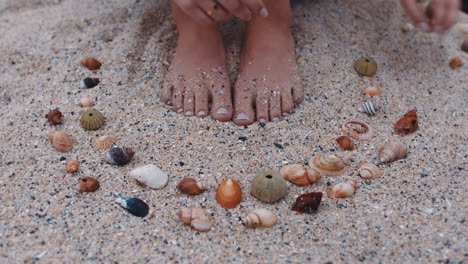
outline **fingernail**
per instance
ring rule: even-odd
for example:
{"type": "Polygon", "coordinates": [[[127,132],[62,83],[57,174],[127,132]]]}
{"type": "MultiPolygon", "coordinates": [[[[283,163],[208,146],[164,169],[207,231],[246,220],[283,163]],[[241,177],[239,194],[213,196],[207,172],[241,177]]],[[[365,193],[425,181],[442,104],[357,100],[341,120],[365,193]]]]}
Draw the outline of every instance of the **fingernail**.
{"type": "Polygon", "coordinates": [[[418,30],[422,31],[423,32],[429,32],[430,29],[428,24],[424,22],[420,23],[417,26],[418,30]]]}
{"type": "Polygon", "coordinates": [[[280,119],[277,117],[273,117],[275,118],[272,118],[273,123],[274,122],[278,122],[280,119]]]}
{"type": "Polygon", "coordinates": [[[260,119],[259,122],[262,123],[266,123],[266,120],[264,119],[260,119]]]}
{"type": "Polygon", "coordinates": [[[185,114],[187,116],[192,116],[192,112],[190,111],[186,111],[185,114]]]}
{"type": "Polygon", "coordinates": [[[229,114],[228,109],[226,108],[219,108],[216,113],[216,114],[221,115],[225,115],[229,114]]]}
{"type": "Polygon", "coordinates": [[[181,109],[178,109],[177,112],[178,113],[184,112],[183,111],[182,107],[181,109]]]}
{"type": "Polygon", "coordinates": [[[441,26],[438,25],[434,27],[434,31],[437,33],[441,34],[445,32],[444,28],[441,26]]]}
{"type": "Polygon", "coordinates": [[[240,120],[249,120],[248,116],[244,113],[241,113],[237,115],[237,119],[240,120]]]}
{"type": "Polygon", "coordinates": [[[206,115],[206,112],[202,111],[201,110],[198,114],[199,117],[202,117],[206,115]]]}
{"type": "Polygon", "coordinates": [[[266,18],[268,15],[268,10],[266,8],[262,8],[259,13],[261,17],[266,18]]]}

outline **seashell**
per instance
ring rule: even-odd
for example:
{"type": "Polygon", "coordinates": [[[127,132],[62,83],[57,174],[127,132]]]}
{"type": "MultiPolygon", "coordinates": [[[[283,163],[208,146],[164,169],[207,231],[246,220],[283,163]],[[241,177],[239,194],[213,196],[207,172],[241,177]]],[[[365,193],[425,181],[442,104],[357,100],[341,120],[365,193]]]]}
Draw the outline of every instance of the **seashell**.
{"type": "Polygon", "coordinates": [[[61,112],[59,110],[55,109],[56,110],[52,110],[45,116],[48,120],[48,123],[52,125],[61,124],[63,120],[63,116],[61,112]]]}
{"type": "Polygon", "coordinates": [[[128,164],[131,160],[135,153],[131,148],[127,148],[123,147],[119,148],[120,147],[115,147],[111,149],[110,149],[108,153],[106,154],[105,161],[106,162],[110,164],[122,166],[128,164]]]}
{"type": "Polygon", "coordinates": [[[392,140],[387,143],[379,147],[378,149],[381,164],[382,163],[389,163],[394,161],[400,159],[404,158],[407,155],[408,151],[406,147],[401,142],[394,140],[392,140]]]}
{"type": "Polygon", "coordinates": [[[216,201],[224,208],[234,208],[241,202],[242,196],[242,192],[240,187],[237,181],[230,179],[225,179],[219,186],[216,192],[216,201]]]}
{"type": "Polygon", "coordinates": [[[375,115],[377,112],[378,108],[371,102],[366,102],[362,104],[361,105],[358,109],[359,112],[361,112],[365,113],[369,115],[375,115]]]}
{"type": "Polygon", "coordinates": [[[418,124],[417,115],[415,110],[410,110],[399,120],[395,123],[394,128],[397,134],[402,135],[406,135],[415,131],[418,129],[418,124]]]}
{"type": "Polygon", "coordinates": [[[204,232],[209,231],[212,225],[211,219],[209,217],[202,208],[191,208],[183,207],[178,210],[177,215],[182,221],[184,224],[189,225],[195,230],[202,232],[204,232]]]}
{"type": "Polygon", "coordinates": [[[309,214],[317,211],[321,201],[323,195],[322,192],[310,192],[312,193],[308,193],[300,195],[296,200],[293,206],[292,205],[292,210],[301,213],[309,213],[309,214]]]}
{"type": "Polygon", "coordinates": [[[92,71],[97,70],[101,67],[102,64],[96,59],[91,57],[89,58],[87,58],[80,61],[80,64],[85,67],[92,71]]]}
{"type": "Polygon", "coordinates": [[[378,87],[368,86],[370,87],[367,87],[362,90],[363,92],[363,93],[373,96],[379,95],[381,93],[381,89],[378,87]]]}
{"type": "Polygon", "coordinates": [[[184,193],[190,195],[197,195],[205,191],[206,187],[201,183],[192,178],[185,178],[181,180],[177,187],[178,189],[179,190],[184,193]]]}
{"type": "Polygon", "coordinates": [[[92,88],[96,86],[100,83],[100,79],[98,78],[92,78],[88,77],[84,79],[83,79],[81,83],[79,88],[82,89],[87,89],[92,88]]]}
{"type": "Polygon", "coordinates": [[[100,186],[99,182],[97,179],[90,177],[84,177],[80,179],[78,185],[78,190],[80,193],[85,192],[93,192],[97,190],[100,186]]]}
{"type": "Polygon", "coordinates": [[[351,139],[347,136],[342,136],[338,138],[337,137],[336,141],[343,150],[352,150],[356,147],[355,146],[351,139]]]}
{"type": "Polygon", "coordinates": [[[467,53],[468,53],[468,38],[467,39],[466,38],[462,44],[461,49],[461,50],[467,53]]]}
{"type": "Polygon", "coordinates": [[[401,26],[401,28],[402,32],[406,33],[414,31],[415,27],[412,23],[405,23],[405,24],[401,26]]]}
{"type": "Polygon", "coordinates": [[[311,158],[309,162],[309,166],[314,169],[321,173],[323,175],[331,176],[335,176],[343,174],[345,171],[345,165],[342,159],[337,156],[333,154],[328,154],[324,155],[318,155],[311,158]]]}
{"type": "Polygon", "coordinates": [[[459,34],[464,35],[468,35],[468,23],[457,23],[455,26],[459,34]]]}
{"type": "Polygon", "coordinates": [[[285,180],[277,173],[273,171],[268,170],[259,173],[254,177],[251,183],[251,194],[258,199],[264,202],[271,203],[278,201],[284,197],[288,193],[288,188],[285,180]]]}
{"type": "Polygon", "coordinates": [[[453,69],[455,69],[459,67],[463,64],[462,59],[461,61],[460,57],[456,57],[454,58],[450,61],[449,66],[453,69]]]}
{"type": "Polygon", "coordinates": [[[120,197],[115,200],[121,207],[122,207],[127,210],[127,211],[133,215],[140,217],[145,217],[149,212],[149,206],[143,201],[137,198],[132,198],[120,197]]]}
{"type": "Polygon", "coordinates": [[[251,211],[246,217],[242,219],[243,224],[249,226],[256,227],[260,226],[267,227],[274,225],[277,221],[277,217],[270,211],[266,209],[262,208],[251,211]]]}
{"type": "Polygon", "coordinates": [[[346,181],[338,184],[333,187],[330,193],[330,196],[334,198],[345,198],[350,196],[353,195],[357,187],[357,182],[353,180],[349,180],[351,181],[346,181]]]}
{"type": "Polygon", "coordinates": [[[291,165],[284,166],[279,172],[282,177],[287,180],[297,185],[304,186],[317,182],[321,177],[320,173],[317,171],[311,169],[307,169],[297,164],[289,164],[291,165]]]}
{"type": "Polygon", "coordinates": [[[150,164],[144,166],[133,169],[130,173],[131,177],[138,181],[138,182],[147,186],[153,189],[160,189],[164,187],[167,183],[168,181],[168,176],[160,169],[157,166],[150,164]]]}
{"type": "Polygon", "coordinates": [[[69,160],[66,165],[66,171],[69,173],[73,173],[77,171],[78,171],[78,170],[80,166],[80,165],[79,161],[75,160],[69,160]]]}
{"type": "Polygon", "coordinates": [[[90,109],[90,110],[85,111],[82,115],[80,119],[80,123],[83,128],[87,130],[96,130],[100,128],[104,123],[104,116],[98,111],[94,109],[90,109]]]}
{"type": "Polygon", "coordinates": [[[342,124],[342,130],[352,138],[357,140],[364,141],[370,140],[374,135],[374,133],[372,127],[368,124],[363,122],[355,121],[349,121],[342,124]]]}
{"type": "Polygon", "coordinates": [[[83,97],[79,99],[77,103],[78,106],[85,107],[93,106],[94,105],[94,101],[90,98],[88,97],[83,97]]]}
{"type": "Polygon", "coordinates": [[[355,70],[360,74],[366,76],[372,76],[376,74],[378,66],[376,62],[373,58],[369,57],[362,57],[356,61],[354,65],[355,70]]]}
{"type": "Polygon", "coordinates": [[[371,163],[365,163],[367,164],[363,164],[359,169],[359,173],[362,178],[367,179],[375,179],[381,176],[382,174],[382,173],[379,168],[375,165],[371,163]]]}
{"type": "Polygon", "coordinates": [[[113,136],[101,136],[99,137],[93,141],[93,148],[96,150],[102,150],[110,148],[117,140],[117,138],[113,136]]]}
{"type": "Polygon", "coordinates": [[[70,152],[73,147],[73,140],[71,136],[66,133],[62,131],[58,131],[52,130],[48,132],[48,138],[51,143],[53,148],[60,152],[70,152]]]}

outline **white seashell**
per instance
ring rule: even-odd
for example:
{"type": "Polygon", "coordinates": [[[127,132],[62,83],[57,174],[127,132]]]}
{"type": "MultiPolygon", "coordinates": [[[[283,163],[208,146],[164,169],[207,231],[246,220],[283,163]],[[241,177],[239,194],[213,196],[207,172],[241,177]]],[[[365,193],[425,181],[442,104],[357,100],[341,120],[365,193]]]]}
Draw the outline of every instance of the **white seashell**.
{"type": "Polygon", "coordinates": [[[383,163],[389,163],[394,161],[400,159],[404,158],[407,154],[408,153],[408,149],[400,142],[396,140],[392,140],[387,143],[379,147],[378,146],[378,151],[380,154],[380,162],[383,163]]]}
{"type": "Polygon", "coordinates": [[[405,24],[401,26],[401,30],[405,33],[414,31],[415,27],[412,23],[405,23],[405,24]]]}
{"type": "Polygon", "coordinates": [[[88,107],[94,105],[94,101],[91,98],[87,97],[83,97],[78,100],[77,105],[81,106],[82,107],[88,107]]]}
{"type": "Polygon", "coordinates": [[[209,217],[202,208],[191,208],[183,207],[178,210],[177,214],[180,219],[187,225],[189,225],[194,229],[201,232],[204,232],[209,231],[212,225],[211,219],[209,217]]]}
{"type": "Polygon", "coordinates": [[[357,182],[355,181],[350,181],[352,180],[344,182],[338,184],[333,187],[330,193],[331,196],[335,198],[345,198],[350,196],[353,195],[357,187],[357,182]]]}
{"type": "Polygon", "coordinates": [[[462,35],[464,35],[468,36],[468,23],[458,23],[454,26],[456,27],[458,32],[462,35]]]}
{"type": "Polygon", "coordinates": [[[168,181],[168,176],[161,170],[156,166],[151,164],[137,168],[133,169],[130,173],[130,174],[134,179],[143,184],[153,189],[160,189],[164,187],[167,183],[168,181]]]}
{"type": "Polygon", "coordinates": [[[277,221],[277,217],[270,211],[266,209],[261,208],[253,211],[249,213],[246,217],[242,219],[244,225],[252,226],[256,227],[257,226],[263,226],[268,227],[274,225],[277,221]]]}
{"type": "Polygon", "coordinates": [[[377,112],[378,108],[371,102],[364,102],[358,109],[358,111],[361,112],[365,113],[369,115],[375,115],[377,112]]]}
{"type": "Polygon", "coordinates": [[[380,177],[382,174],[379,168],[375,165],[371,163],[365,163],[367,164],[363,164],[359,169],[359,173],[362,178],[367,179],[374,179],[380,177]]]}

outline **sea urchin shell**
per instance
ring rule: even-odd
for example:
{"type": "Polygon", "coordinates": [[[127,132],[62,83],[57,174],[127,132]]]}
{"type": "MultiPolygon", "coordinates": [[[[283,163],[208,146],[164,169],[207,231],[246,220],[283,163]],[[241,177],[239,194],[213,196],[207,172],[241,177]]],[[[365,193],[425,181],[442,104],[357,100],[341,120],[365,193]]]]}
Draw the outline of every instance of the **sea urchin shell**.
{"type": "Polygon", "coordinates": [[[378,66],[374,59],[369,57],[362,57],[355,62],[354,67],[357,72],[362,75],[367,76],[372,76],[376,74],[378,66]]]}
{"type": "Polygon", "coordinates": [[[254,177],[251,183],[251,194],[258,199],[264,202],[271,203],[275,202],[283,198],[288,192],[288,188],[284,179],[277,173],[273,171],[268,170],[259,173],[254,177]]]}
{"type": "Polygon", "coordinates": [[[87,130],[96,130],[100,128],[104,123],[104,116],[98,111],[94,109],[90,109],[90,110],[85,111],[82,115],[80,119],[80,123],[83,128],[87,130]]]}

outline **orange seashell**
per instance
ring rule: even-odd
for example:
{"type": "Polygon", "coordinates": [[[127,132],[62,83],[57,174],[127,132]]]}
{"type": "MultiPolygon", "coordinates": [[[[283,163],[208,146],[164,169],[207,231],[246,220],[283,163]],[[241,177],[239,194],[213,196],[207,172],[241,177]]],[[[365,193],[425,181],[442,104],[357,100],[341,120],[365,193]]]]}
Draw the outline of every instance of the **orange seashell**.
{"type": "Polygon", "coordinates": [[[66,171],[70,173],[74,173],[74,172],[78,171],[78,170],[80,166],[80,165],[79,161],[75,160],[71,160],[67,162],[66,167],[66,171]]]}
{"type": "Polygon", "coordinates": [[[230,179],[225,179],[219,186],[216,192],[216,199],[219,204],[224,208],[234,208],[241,202],[242,196],[242,192],[240,186],[237,181],[230,179]]]}
{"type": "Polygon", "coordinates": [[[363,93],[373,96],[379,95],[381,93],[381,89],[378,87],[374,87],[370,86],[368,87],[367,87],[362,90],[363,92],[363,93]]]}
{"type": "Polygon", "coordinates": [[[96,59],[91,57],[89,58],[88,58],[81,60],[80,64],[85,67],[89,69],[90,70],[95,71],[93,70],[98,70],[101,66],[102,64],[96,59]]]}
{"type": "Polygon", "coordinates": [[[83,192],[93,192],[97,190],[100,186],[99,182],[97,179],[90,177],[84,177],[79,180],[78,189],[78,191],[82,193],[83,192]]]}
{"type": "Polygon", "coordinates": [[[192,178],[185,178],[178,184],[177,188],[182,192],[189,195],[197,195],[201,193],[206,189],[204,185],[201,183],[192,178]]]}
{"type": "Polygon", "coordinates": [[[63,116],[61,112],[60,111],[56,109],[57,110],[52,110],[45,116],[48,120],[49,124],[53,125],[60,124],[61,124],[63,120],[63,116]]]}
{"type": "Polygon", "coordinates": [[[418,124],[417,115],[415,110],[410,110],[410,111],[406,113],[403,117],[395,123],[394,128],[397,134],[403,135],[403,136],[416,131],[418,128],[418,124]]]}
{"type": "Polygon", "coordinates": [[[352,150],[356,147],[355,146],[351,139],[347,136],[342,136],[336,139],[336,140],[338,144],[339,144],[342,149],[347,150],[352,150]]]}
{"type": "Polygon", "coordinates": [[[463,64],[462,60],[458,57],[453,58],[450,62],[449,65],[452,69],[455,69],[459,67],[463,64]]]}
{"type": "Polygon", "coordinates": [[[198,207],[191,208],[183,207],[178,210],[176,214],[181,219],[184,224],[189,225],[195,230],[202,232],[205,232],[210,230],[212,225],[212,222],[210,218],[206,212],[201,208],[196,208],[198,207]]]}
{"type": "Polygon", "coordinates": [[[374,133],[372,127],[368,124],[363,122],[355,121],[349,121],[342,124],[342,130],[352,138],[357,140],[364,141],[370,140],[374,135],[374,133]]]}
{"type": "Polygon", "coordinates": [[[62,131],[58,131],[52,130],[48,132],[48,138],[51,143],[53,148],[60,152],[69,152],[73,147],[73,140],[71,136],[66,133],[62,131]]]}
{"type": "Polygon", "coordinates": [[[93,148],[96,150],[102,150],[109,149],[117,140],[117,138],[113,136],[103,136],[99,137],[93,141],[93,148]]]}
{"type": "Polygon", "coordinates": [[[282,177],[287,180],[295,184],[300,186],[304,186],[317,182],[321,177],[320,173],[318,171],[311,169],[307,169],[297,164],[291,164],[283,167],[279,172],[282,177]]]}

